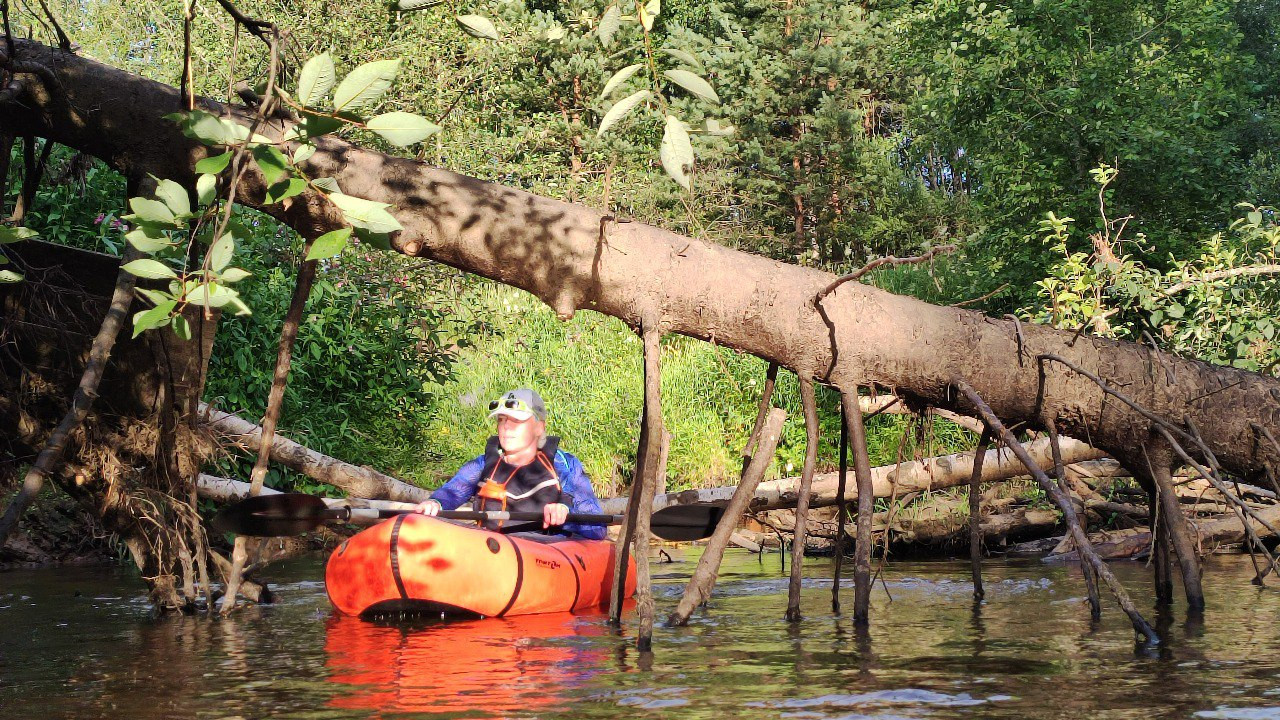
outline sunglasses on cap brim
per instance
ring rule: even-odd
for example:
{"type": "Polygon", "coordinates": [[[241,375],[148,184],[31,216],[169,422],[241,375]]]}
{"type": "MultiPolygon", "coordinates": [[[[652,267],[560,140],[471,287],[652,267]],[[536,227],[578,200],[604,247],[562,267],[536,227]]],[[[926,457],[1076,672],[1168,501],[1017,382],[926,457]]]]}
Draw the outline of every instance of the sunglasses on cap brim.
{"type": "Polygon", "coordinates": [[[515,398],[509,398],[501,402],[496,400],[490,402],[488,407],[491,412],[499,408],[500,404],[503,408],[531,413],[536,416],[534,412],[525,401],[515,398]]]}

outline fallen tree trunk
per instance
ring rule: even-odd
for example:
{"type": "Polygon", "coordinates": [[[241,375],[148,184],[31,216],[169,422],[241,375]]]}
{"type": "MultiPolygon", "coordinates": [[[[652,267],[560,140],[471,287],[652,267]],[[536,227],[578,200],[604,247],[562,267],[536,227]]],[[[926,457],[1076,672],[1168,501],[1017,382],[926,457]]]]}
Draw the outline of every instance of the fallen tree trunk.
{"type": "MultiPolygon", "coordinates": [[[[941,407],[971,416],[973,409],[950,390],[955,377],[964,377],[1004,422],[1039,429],[1051,417],[1063,433],[1082,438],[1132,467],[1141,461],[1140,450],[1151,441],[1152,422],[1137,410],[1109,399],[1093,380],[1045,357],[1054,355],[1101,374],[1153,414],[1178,421],[1189,416],[1200,419],[1204,443],[1224,469],[1247,476],[1280,463],[1280,447],[1255,441],[1256,431],[1280,435],[1280,381],[1255,373],[1193,361],[1142,346],[984,316],[980,312],[932,305],[850,281],[818,301],[832,274],[774,261],[636,222],[618,223],[609,213],[538,196],[359,147],[327,136],[305,165],[311,175],[333,177],[347,194],[392,205],[403,230],[392,239],[393,248],[407,255],[427,258],[530,291],[566,318],[581,308],[603,312],[638,327],[642,318],[657,318],[661,330],[709,340],[758,356],[845,390],[871,384],[892,388],[918,405],[941,407]]],[[[0,105],[0,123],[17,132],[47,138],[100,158],[133,178],[149,173],[194,187],[193,162],[209,153],[162,117],[180,103],[177,89],[31,41],[15,40],[18,58],[47,68],[57,87],[47,87],[39,74],[31,74],[18,101],[0,105]]],[[[313,232],[342,226],[336,212],[313,202],[299,215],[277,205],[263,206],[265,183],[255,170],[244,181],[242,201],[313,232]]],[[[200,99],[201,107],[247,119],[249,111],[200,99]]],[[[262,133],[279,138],[286,129],[286,121],[273,121],[262,133]]]]}
{"type": "MultiPolygon", "coordinates": [[[[874,497],[885,498],[917,491],[942,489],[969,484],[975,453],[961,453],[905,463],[872,468],[874,497]]],[[[752,511],[795,506],[800,482],[798,477],[760,483],[750,506],[752,511]]],[[[1027,476],[1027,468],[1006,450],[990,450],[985,453],[980,481],[984,483],[1003,481],[1027,476]]],[[[722,503],[731,498],[736,486],[727,486],[659,495],[654,501],[654,510],[675,504],[722,503]]],[[[812,506],[818,507],[835,502],[838,484],[838,473],[826,473],[815,476],[812,486],[812,506]]],[[[1065,464],[1093,460],[1103,456],[1102,452],[1080,442],[1063,438],[1062,451],[1065,464]]],[[[1046,437],[1026,444],[1029,455],[1044,468],[1052,468],[1053,462],[1050,444],[1046,437]]],[[[611,498],[601,502],[605,512],[618,513],[625,509],[627,498],[611,498]]],[[[856,488],[846,488],[846,499],[856,499],[856,488]]]]}
{"type": "MultiPolygon", "coordinates": [[[[367,467],[356,466],[312,450],[277,434],[273,439],[270,458],[304,475],[340,488],[356,497],[373,498],[415,503],[428,499],[430,491],[410,484],[367,467]]],[[[259,444],[262,430],[260,426],[234,415],[214,409],[201,402],[200,411],[205,425],[221,434],[238,448],[246,452],[254,452],[259,444]]]]}
{"type": "MultiPolygon", "coordinates": [[[[199,497],[219,502],[230,503],[240,501],[250,497],[250,483],[200,473],[196,486],[199,497]]],[[[381,510],[411,510],[416,504],[388,500],[352,497],[352,498],[326,498],[324,500],[329,507],[367,508],[381,510]]],[[[281,492],[264,486],[260,491],[259,495],[275,495],[281,492]]]]}

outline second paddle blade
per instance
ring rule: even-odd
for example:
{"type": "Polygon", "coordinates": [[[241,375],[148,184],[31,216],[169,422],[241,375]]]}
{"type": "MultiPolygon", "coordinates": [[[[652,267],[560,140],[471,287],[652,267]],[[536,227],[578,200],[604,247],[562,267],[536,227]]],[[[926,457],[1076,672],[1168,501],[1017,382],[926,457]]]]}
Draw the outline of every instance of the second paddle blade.
{"type": "Polygon", "coordinates": [[[651,530],[654,535],[669,541],[691,541],[707,538],[713,533],[724,512],[723,507],[704,505],[672,505],[664,508],[654,513],[651,520],[651,530]]]}
{"type": "Polygon", "coordinates": [[[305,494],[278,494],[253,497],[225,508],[214,517],[210,524],[217,530],[249,536],[272,537],[294,536],[316,529],[328,518],[328,508],[323,499],[305,494]]]}

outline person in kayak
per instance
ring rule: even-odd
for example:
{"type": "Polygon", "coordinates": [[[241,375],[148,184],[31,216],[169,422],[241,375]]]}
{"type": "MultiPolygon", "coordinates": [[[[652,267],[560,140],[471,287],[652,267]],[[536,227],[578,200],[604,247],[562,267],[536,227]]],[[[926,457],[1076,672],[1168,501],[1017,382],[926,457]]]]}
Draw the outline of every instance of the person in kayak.
{"type": "MultiPolygon", "coordinates": [[[[506,393],[489,405],[491,419],[496,419],[496,435],[489,438],[484,454],[463,465],[454,477],[414,509],[432,517],[442,510],[454,510],[475,497],[475,510],[543,513],[543,529],[597,540],[605,539],[605,526],[565,523],[568,513],[601,513],[602,509],[579,459],[558,448],[559,438],[546,435],[546,409],[542,398],[533,389],[521,388],[506,393]]],[[[490,530],[501,529],[501,522],[485,523],[490,530]]]]}

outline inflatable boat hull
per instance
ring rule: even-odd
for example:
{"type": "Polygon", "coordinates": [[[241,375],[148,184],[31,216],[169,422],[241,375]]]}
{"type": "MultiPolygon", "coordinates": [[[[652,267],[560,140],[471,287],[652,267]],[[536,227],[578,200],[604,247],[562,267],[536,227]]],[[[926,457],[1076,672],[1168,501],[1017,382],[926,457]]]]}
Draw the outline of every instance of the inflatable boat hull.
{"type": "MultiPolygon", "coordinates": [[[[614,572],[612,542],[498,533],[415,514],[398,516],[363,531],[341,544],[331,555],[326,568],[326,587],[331,602],[340,612],[352,615],[374,615],[386,613],[439,613],[463,615],[503,616],[583,610],[609,604],[614,572]]],[[[629,562],[625,594],[629,597],[634,592],[634,564],[629,562]]]]}

